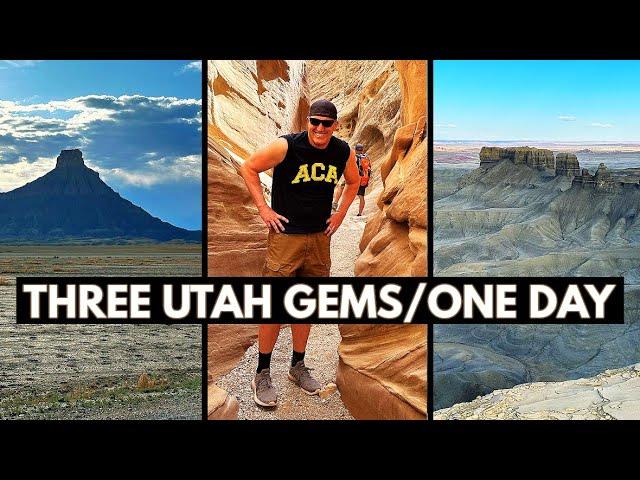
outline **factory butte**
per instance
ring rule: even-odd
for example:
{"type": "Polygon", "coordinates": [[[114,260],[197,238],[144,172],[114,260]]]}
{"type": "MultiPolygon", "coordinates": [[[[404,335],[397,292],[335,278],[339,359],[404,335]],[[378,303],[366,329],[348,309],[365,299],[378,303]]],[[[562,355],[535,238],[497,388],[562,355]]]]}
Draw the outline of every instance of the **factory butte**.
{"type": "Polygon", "coordinates": [[[600,163],[594,176],[585,168],[581,169],[576,154],[561,152],[554,155],[551,150],[525,146],[505,148],[495,147],[482,147],[480,154],[480,168],[490,168],[504,160],[508,160],[514,164],[519,165],[523,164],[537,170],[544,171],[554,176],[561,176],[572,177],[572,186],[591,188],[599,192],[610,192],[620,189],[640,189],[640,181],[630,182],[616,179],[608,169],[604,163],[600,163]]]}

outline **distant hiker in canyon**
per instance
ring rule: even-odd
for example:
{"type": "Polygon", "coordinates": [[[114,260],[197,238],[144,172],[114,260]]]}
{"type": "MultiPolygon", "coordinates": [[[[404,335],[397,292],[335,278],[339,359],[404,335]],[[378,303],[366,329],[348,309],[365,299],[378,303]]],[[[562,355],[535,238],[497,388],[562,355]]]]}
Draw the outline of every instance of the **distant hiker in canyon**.
{"type": "MultiPolygon", "coordinates": [[[[310,105],[306,131],[285,135],[255,152],[239,169],[262,219],[269,230],[263,276],[280,277],[329,277],[331,264],[330,249],[330,238],[340,226],[359,189],[360,179],[355,153],[346,142],[332,135],[338,126],[337,108],[329,100],[320,99],[310,105]],[[271,207],[266,203],[258,174],[272,168],[273,172],[271,207]],[[333,214],[332,207],[334,188],[343,173],[346,185],[341,204],[333,214]]],[[[280,324],[262,324],[259,329],[258,340],[259,354],[257,371],[252,383],[255,401],[258,405],[270,407],[277,404],[277,392],[271,381],[270,370],[271,355],[280,331],[280,324]]],[[[311,324],[291,325],[293,350],[288,378],[310,395],[316,395],[323,386],[310,373],[303,361],[311,324]]]]}
{"type": "MultiPolygon", "coordinates": [[[[357,193],[359,200],[359,211],[357,216],[361,216],[365,206],[365,192],[370,180],[371,174],[371,167],[370,160],[362,144],[358,143],[355,148],[356,156],[356,162],[360,178],[360,186],[357,193]]],[[[336,190],[333,205],[333,211],[337,210],[339,201],[341,197],[347,181],[343,179],[343,180],[336,190]]]]}

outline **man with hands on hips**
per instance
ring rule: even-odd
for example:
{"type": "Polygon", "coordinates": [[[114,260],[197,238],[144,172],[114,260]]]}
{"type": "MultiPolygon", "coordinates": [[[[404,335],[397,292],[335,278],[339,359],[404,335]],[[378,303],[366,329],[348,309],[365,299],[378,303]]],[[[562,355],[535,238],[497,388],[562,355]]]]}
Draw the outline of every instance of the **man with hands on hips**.
{"type": "MultiPolygon", "coordinates": [[[[354,152],[347,143],[333,135],[338,125],[336,107],[329,100],[318,100],[310,106],[306,131],[283,136],[253,154],[240,168],[240,172],[265,224],[269,229],[266,260],[263,269],[263,276],[294,277],[329,277],[331,264],[330,251],[330,238],[340,226],[359,189],[360,180],[354,152]],[[273,168],[272,197],[271,207],[266,203],[258,174],[273,168]],[[332,203],[334,188],[344,173],[346,187],[337,211],[332,214],[332,203]]],[[[255,403],[271,408],[277,404],[277,392],[271,381],[270,370],[271,355],[279,334],[280,324],[261,324],[258,335],[259,355],[257,371],[252,383],[255,403]]],[[[323,386],[310,373],[303,361],[311,324],[291,324],[293,351],[288,378],[309,395],[316,395],[323,386]]]]}

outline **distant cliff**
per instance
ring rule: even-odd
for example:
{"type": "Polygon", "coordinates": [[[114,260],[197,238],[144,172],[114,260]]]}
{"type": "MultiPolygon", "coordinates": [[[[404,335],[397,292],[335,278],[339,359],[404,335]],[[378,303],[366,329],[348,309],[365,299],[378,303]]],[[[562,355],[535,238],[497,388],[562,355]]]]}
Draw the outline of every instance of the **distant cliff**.
{"type": "Polygon", "coordinates": [[[499,163],[505,160],[517,165],[526,165],[534,169],[547,172],[557,176],[572,177],[572,186],[588,187],[592,188],[598,193],[609,193],[621,188],[626,189],[640,188],[640,182],[626,182],[618,179],[609,171],[604,163],[600,164],[594,176],[586,169],[581,169],[576,155],[572,153],[560,152],[555,156],[551,150],[537,148],[525,146],[504,148],[496,147],[482,147],[479,155],[480,159],[480,167],[484,169],[492,168],[499,163]]]}
{"type": "Polygon", "coordinates": [[[490,147],[482,147],[480,154],[480,167],[489,167],[503,160],[509,160],[515,164],[525,164],[533,168],[544,169],[546,168],[553,169],[555,164],[552,150],[533,148],[535,147],[512,147],[508,148],[490,147]]]}

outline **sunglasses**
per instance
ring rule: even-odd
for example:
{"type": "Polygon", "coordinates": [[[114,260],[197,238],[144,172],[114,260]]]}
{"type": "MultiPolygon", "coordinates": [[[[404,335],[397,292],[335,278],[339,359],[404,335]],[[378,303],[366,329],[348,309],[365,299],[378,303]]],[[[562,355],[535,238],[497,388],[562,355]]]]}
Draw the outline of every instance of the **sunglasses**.
{"type": "Polygon", "coordinates": [[[335,122],[335,120],[323,120],[311,117],[308,117],[310,123],[314,126],[319,126],[321,123],[324,127],[328,128],[332,126],[335,122]]]}

